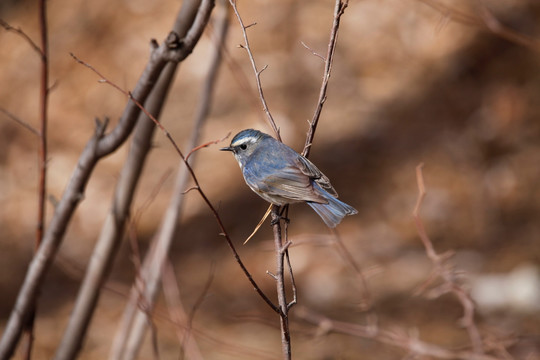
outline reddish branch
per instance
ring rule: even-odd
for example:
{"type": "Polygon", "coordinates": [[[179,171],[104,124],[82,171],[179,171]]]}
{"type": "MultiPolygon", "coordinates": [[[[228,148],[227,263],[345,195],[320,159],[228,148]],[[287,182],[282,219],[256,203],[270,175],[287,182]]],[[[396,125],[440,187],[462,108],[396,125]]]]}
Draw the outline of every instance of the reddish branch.
{"type": "Polygon", "coordinates": [[[236,260],[239,264],[248,279],[254,287],[257,292],[274,311],[279,312],[277,308],[266,296],[254,281],[251,275],[241,260],[233,244],[217,211],[203,191],[193,170],[177,144],[168,131],[157,119],[147,112],[141,104],[137,101],[127,92],[101,75],[90,65],[73,56],[82,64],[88,67],[94,71],[104,79],[104,81],[130,97],[130,98],[155,124],[162,131],[174,148],[186,166],[195,184],[192,190],[196,190],[210,209],[217,221],[221,231],[220,235],[224,236],[236,260]]]}
{"type": "Polygon", "coordinates": [[[451,350],[443,348],[437,345],[425,342],[408,334],[404,331],[382,329],[375,326],[367,326],[334,320],[314,312],[304,307],[299,307],[295,313],[295,317],[312,324],[318,326],[318,334],[335,333],[339,333],[364,338],[372,339],[381,343],[397,347],[405,350],[409,353],[411,357],[419,356],[442,359],[463,360],[502,360],[494,356],[467,351],[451,350]]]}
{"type": "Polygon", "coordinates": [[[422,172],[423,163],[416,167],[416,173],[419,193],[413,215],[418,233],[424,246],[429,259],[431,260],[434,266],[432,273],[426,282],[421,288],[422,293],[437,279],[441,279],[443,283],[431,291],[432,297],[438,297],[447,293],[452,293],[458,300],[463,307],[464,313],[461,323],[466,329],[469,335],[473,350],[477,354],[484,354],[482,339],[474,319],[475,306],[473,301],[469,294],[458,281],[459,277],[453,265],[449,261],[453,253],[450,252],[439,254],[435,251],[433,245],[426,232],[419,213],[422,202],[426,194],[422,172]]]}

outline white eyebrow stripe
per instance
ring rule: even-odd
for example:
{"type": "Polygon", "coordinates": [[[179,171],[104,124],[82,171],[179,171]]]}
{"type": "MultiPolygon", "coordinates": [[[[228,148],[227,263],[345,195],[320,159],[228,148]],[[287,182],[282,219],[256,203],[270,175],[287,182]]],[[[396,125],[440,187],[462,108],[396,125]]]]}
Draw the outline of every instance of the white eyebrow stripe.
{"type": "Polygon", "coordinates": [[[257,138],[258,137],[250,136],[246,136],[248,137],[243,137],[239,139],[232,143],[231,144],[232,147],[234,147],[238,146],[242,144],[248,143],[252,143],[256,142],[257,138]]]}

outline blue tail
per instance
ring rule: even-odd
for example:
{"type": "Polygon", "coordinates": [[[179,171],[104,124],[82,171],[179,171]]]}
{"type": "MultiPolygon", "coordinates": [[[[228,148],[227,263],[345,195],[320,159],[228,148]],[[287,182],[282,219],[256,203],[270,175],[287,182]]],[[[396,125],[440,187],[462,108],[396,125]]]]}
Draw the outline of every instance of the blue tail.
{"type": "Polygon", "coordinates": [[[341,221],[346,215],[350,215],[357,214],[357,210],[327,193],[324,190],[320,189],[324,193],[324,197],[328,200],[328,204],[318,203],[308,201],[307,204],[312,207],[323,220],[329,228],[335,228],[341,221]]]}

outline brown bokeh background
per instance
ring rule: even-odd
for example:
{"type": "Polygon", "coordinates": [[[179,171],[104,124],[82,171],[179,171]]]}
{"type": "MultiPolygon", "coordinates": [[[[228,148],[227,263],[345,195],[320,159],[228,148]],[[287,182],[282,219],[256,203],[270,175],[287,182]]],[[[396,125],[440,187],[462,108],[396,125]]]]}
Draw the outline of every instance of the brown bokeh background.
{"type": "MultiPolygon", "coordinates": [[[[454,250],[457,267],[465,272],[464,284],[477,301],[477,323],[485,338],[512,340],[509,351],[516,359],[540,359],[540,150],[539,51],[503,39],[479,26],[461,24],[418,0],[352,1],[343,18],[328,96],[311,154],[312,161],[331,179],[341,198],[359,210],[359,215],[345,219],[338,229],[346,246],[364,271],[380,327],[397,327],[443,347],[458,348],[468,345],[467,333],[457,323],[463,311],[452,295],[430,300],[413,293],[429,276],[431,268],[411,218],[417,195],[415,167],[423,161],[427,195],[420,213],[437,251],[454,250]]],[[[93,133],[94,117],[109,116],[115,124],[127,99],[69,56],[71,51],[125,89],[133,88],[148,58],[150,38],[164,39],[180,6],[175,0],[74,1],[48,1],[52,93],[50,98],[48,194],[59,199],[81,151],[93,133]]],[[[278,320],[254,293],[229,251],[211,214],[195,192],[190,192],[171,256],[187,312],[195,305],[211,273],[214,279],[194,317],[195,337],[206,359],[280,358],[278,320]]],[[[323,63],[300,43],[323,55],[326,51],[333,8],[333,1],[240,1],[244,23],[258,22],[248,33],[259,67],[269,65],[262,78],[267,101],[285,142],[300,152],[319,92],[323,63]]],[[[37,137],[0,113],[0,328],[4,326],[32,255],[37,207],[37,137]]],[[[98,164],[41,294],[36,330],[35,359],[51,358],[66,324],[77,289],[106,213],[128,146],[98,164]]],[[[295,243],[290,252],[301,304],[336,319],[364,323],[366,318],[359,305],[366,293],[351,269],[332,245],[332,237],[316,214],[305,205],[291,207],[290,239],[295,243]]],[[[200,150],[195,170],[209,198],[219,208],[225,224],[252,274],[267,293],[274,294],[274,281],[264,273],[274,268],[270,227],[266,224],[249,244],[241,246],[268,206],[248,189],[232,156],[217,151],[219,145],[200,150]]],[[[38,121],[39,59],[27,43],[15,34],[0,30],[0,106],[37,128],[38,121]]],[[[142,211],[136,234],[144,251],[162,218],[172,191],[178,157],[162,133],[157,133],[132,212],[142,211]]],[[[249,126],[271,132],[262,120],[262,111],[228,66],[222,66],[215,99],[201,142],[218,139],[249,126]]],[[[213,41],[205,35],[191,56],[182,64],[161,120],[182,148],[189,136],[213,41]]],[[[317,336],[314,327],[292,320],[293,356],[298,359],[401,359],[407,352],[369,340],[341,335],[317,336]]],[[[106,358],[126,297],[105,289],[80,359],[106,358]]],[[[534,0],[488,0],[480,2],[505,25],[540,40],[540,5],[534,0]]],[[[0,17],[38,40],[37,10],[31,1],[8,1],[0,3],[0,17]]],[[[121,249],[108,286],[127,294],[134,272],[128,242],[121,249]]],[[[157,319],[161,358],[178,358],[180,348],[171,323],[157,319]]],[[[227,50],[253,85],[253,77],[245,52],[235,46],[243,41],[237,23],[233,18],[227,50]]],[[[447,1],[454,8],[479,19],[479,1],[447,1]]],[[[151,358],[148,336],[140,358],[151,358]]],[[[53,205],[48,204],[47,220],[51,218],[53,205]]]]}

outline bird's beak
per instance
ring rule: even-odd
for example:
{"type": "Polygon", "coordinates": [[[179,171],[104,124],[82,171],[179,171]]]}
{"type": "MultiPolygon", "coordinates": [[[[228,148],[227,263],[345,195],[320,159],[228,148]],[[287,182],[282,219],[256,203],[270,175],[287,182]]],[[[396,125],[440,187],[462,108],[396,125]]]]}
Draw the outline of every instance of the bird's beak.
{"type": "Polygon", "coordinates": [[[232,153],[233,149],[234,148],[229,147],[225,147],[218,149],[221,151],[231,151],[232,153]]]}

